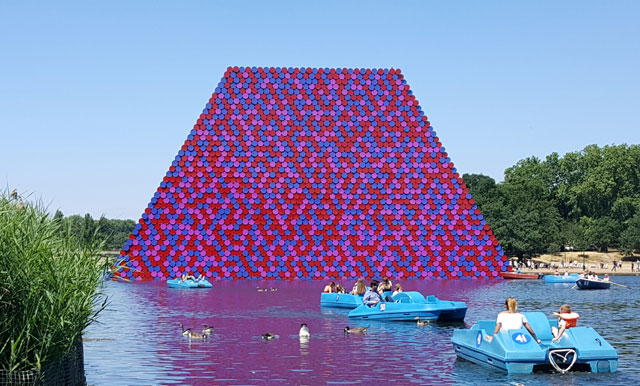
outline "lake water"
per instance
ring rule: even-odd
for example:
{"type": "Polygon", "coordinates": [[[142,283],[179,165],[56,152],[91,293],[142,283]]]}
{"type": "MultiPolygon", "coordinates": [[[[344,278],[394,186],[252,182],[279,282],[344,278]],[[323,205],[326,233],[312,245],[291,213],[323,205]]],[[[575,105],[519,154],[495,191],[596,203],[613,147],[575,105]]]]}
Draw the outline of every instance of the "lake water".
{"type": "Polygon", "coordinates": [[[366,384],[387,380],[391,384],[581,385],[590,384],[607,385],[638,384],[640,380],[640,335],[636,318],[640,313],[640,277],[614,277],[614,281],[634,287],[630,289],[618,287],[597,291],[578,291],[567,285],[545,285],[543,281],[401,281],[405,290],[415,290],[444,299],[466,301],[469,308],[464,324],[435,324],[419,327],[414,323],[355,321],[347,319],[348,310],[321,308],[319,302],[323,281],[216,281],[213,289],[169,290],[164,282],[128,283],[109,282],[106,290],[111,300],[110,306],[100,316],[100,324],[90,326],[85,333],[85,367],[89,385],[142,385],[161,384],[222,385],[309,384],[366,384]],[[494,319],[508,296],[518,297],[520,311],[540,310],[550,315],[563,303],[570,303],[573,310],[581,314],[579,325],[593,327],[615,347],[620,356],[617,373],[590,373],[509,375],[456,358],[451,341],[453,328],[469,327],[479,319],[494,319]],[[180,334],[179,322],[199,330],[205,324],[213,324],[215,332],[208,341],[191,341],[180,334]],[[347,326],[369,326],[368,335],[344,335],[343,330],[347,326]],[[298,332],[301,322],[309,324],[311,339],[301,342],[298,332]],[[267,332],[278,334],[280,338],[263,342],[260,335],[267,332]],[[278,289],[274,291],[259,292],[257,287],[278,289]]]}

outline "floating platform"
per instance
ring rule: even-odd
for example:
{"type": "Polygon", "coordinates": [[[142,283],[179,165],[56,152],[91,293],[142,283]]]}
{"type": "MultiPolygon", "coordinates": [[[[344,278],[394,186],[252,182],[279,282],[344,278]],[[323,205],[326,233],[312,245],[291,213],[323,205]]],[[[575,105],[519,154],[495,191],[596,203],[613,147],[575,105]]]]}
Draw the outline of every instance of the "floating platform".
{"type": "Polygon", "coordinates": [[[396,294],[393,298],[394,302],[382,302],[373,307],[369,307],[363,304],[348,313],[349,318],[376,320],[401,321],[414,321],[418,318],[424,321],[460,321],[464,319],[467,309],[466,303],[457,301],[449,301],[441,300],[432,295],[425,297],[420,293],[415,291],[408,291],[396,294]]]}
{"type": "Polygon", "coordinates": [[[579,279],[579,275],[574,273],[567,275],[545,275],[544,278],[545,284],[550,284],[569,283],[573,284],[579,279]]]}
{"type": "Polygon", "coordinates": [[[343,293],[321,293],[321,301],[320,303],[322,307],[331,307],[353,309],[363,304],[362,302],[363,296],[359,295],[355,295],[343,293]]]}
{"type": "Polygon", "coordinates": [[[538,344],[525,328],[500,332],[494,336],[491,342],[485,337],[492,334],[495,328],[495,321],[481,320],[469,329],[455,329],[452,340],[456,353],[459,357],[472,362],[512,373],[529,373],[540,370],[555,370],[561,372],[573,371],[602,372],[615,372],[617,368],[618,355],[615,349],[591,327],[573,327],[566,330],[559,341],[552,343],[551,326],[557,327],[557,320],[549,320],[542,312],[526,312],[525,315],[542,344],[538,344]]]}
{"type": "Polygon", "coordinates": [[[609,289],[611,285],[611,282],[599,280],[595,280],[580,278],[574,283],[577,285],[578,289],[587,290],[605,289],[609,289]]]}
{"type": "Polygon", "coordinates": [[[528,274],[513,272],[500,272],[500,276],[505,279],[519,279],[532,280],[536,280],[541,278],[541,274],[528,274]]]}
{"type": "Polygon", "coordinates": [[[180,279],[171,279],[166,281],[169,288],[183,288],[187,289],[190,288],[212,288],[212,284],[209,281],[205,280],[196,281],[191,279],[184,281],[180,279]]]}

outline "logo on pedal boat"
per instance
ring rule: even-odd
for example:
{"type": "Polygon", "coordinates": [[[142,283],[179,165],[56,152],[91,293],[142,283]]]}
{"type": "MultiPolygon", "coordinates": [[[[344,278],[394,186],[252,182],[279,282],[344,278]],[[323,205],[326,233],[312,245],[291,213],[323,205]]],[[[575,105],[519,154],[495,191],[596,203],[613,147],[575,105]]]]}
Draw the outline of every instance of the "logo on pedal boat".
{"type": "Polygon", "coordinates": [[[519,332],[518,333],[514,333],[512,336],[512,340],[517,343],[520,344],[525,344],[529,342],[529,340],[527,336],[523,333],[519,332]]]}
{"type": "Polygon", "coordinates": [[[482,332],[480,332],[482,331],[478,332],[476,340],[476,346],[479,347],[480,347],[481,344],[483,339],[482,332]]]}

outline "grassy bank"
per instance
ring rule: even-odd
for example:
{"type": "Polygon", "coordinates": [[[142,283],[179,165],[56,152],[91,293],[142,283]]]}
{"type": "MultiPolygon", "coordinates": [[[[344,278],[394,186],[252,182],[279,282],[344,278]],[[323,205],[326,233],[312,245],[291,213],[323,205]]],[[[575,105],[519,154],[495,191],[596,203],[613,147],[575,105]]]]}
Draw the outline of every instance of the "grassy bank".
{"type": "Polygon", "coordinates": [[[104,276],[109,267],[100,256],[98,245],[81,245],[67,232],[60,232],[60,222],[53,219],[41,205],[22,201],[19,197],[6,194],[0,194],[0,368],[9,371],[39,369],[44,362],[61,358],[68,352],[74,341],[80,338],[83,330],[96,320],[96,316],[105,306],[106,298],[101,291],[104,276]]]}

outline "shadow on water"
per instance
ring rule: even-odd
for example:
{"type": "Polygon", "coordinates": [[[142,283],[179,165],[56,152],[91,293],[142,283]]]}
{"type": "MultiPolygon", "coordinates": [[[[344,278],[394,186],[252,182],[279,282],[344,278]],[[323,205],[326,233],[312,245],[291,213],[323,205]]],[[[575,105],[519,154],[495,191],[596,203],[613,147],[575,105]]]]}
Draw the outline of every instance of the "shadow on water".
{"type": "MultiPolygon", "coordinates": [[[[640,377],[636,359],[640,353],[639,338],[634,323],[640,307],[639,291],[619,288],[602,291],[580,291],[564,286],[546,286],[540,281],[403,281],[403,288],[448,299],[466,301],[469,307],[465,322],[451,323],[431,322],[424,326],[413,323],[348,320],[348,309],[319,307],[321,282],[315,281],[264,282],[260,281],[215,281],[213,289],[180,290],[167,288],[165,283],[108,283],[107,291],[111,297],[111,306],[100,316],[101,323],[90,327],[85,334],[85,358],[88,382],[95,385],[168,384],[360,384],[383,380],[398,384],[516,384],[530,385],[639,383],[640,377]],[[617,349],[620,356],[619,372],[615,374],[536,374],[513,376],[457,359],[450,340],[454,329],[469,327],[480,319],[494,319],[507,296],[517,296],[522,311],[539,310],[550,316],[564,302],[581,314],[580,324],[594,327],[617,349]],[[179,322],[198,331],[206,324],[214,326],[214,333],[206,340],[196,340],[181,336],[179,322]],[[344,326],[369,328],[366,335],[344,334],[344,326]],[[310,339],[299,339],[298,332],[301,323],[308,323],[311,333],[310,339]],[[268,332],[280,335],[277,339],[265,341],[260,336],[268,332]]],[[[639,285],[638,277],[616,278],[621,284],[639,285]]]]}

